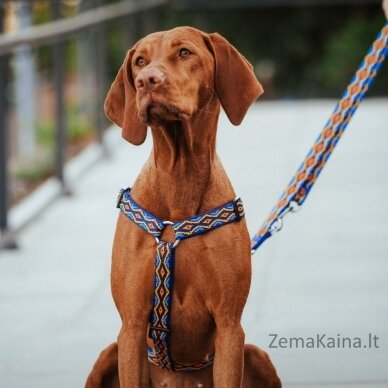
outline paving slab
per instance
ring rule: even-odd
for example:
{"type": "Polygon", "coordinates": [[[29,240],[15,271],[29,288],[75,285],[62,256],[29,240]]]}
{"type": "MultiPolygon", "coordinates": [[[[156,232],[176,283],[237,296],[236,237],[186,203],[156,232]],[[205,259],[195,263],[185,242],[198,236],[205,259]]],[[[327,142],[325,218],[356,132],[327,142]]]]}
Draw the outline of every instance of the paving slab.
{"type": "MultiPolygon", "coordinates": [[[[253,259],[252,287],[243,318],[247,342],[255,343],[269,352],[286,387],[388,387],[388,174],[388,99],[370,99],[363,103],[300,213],[286,217],[283,231],[264,243],[253,259]],[[360,348],[343,346],[327,347],[329,337],[344,344],[362,342],[360,348]]],[[[110,293],[109,279],[111,247],[117,214],[114,204],[119,188],[131,185],[148,155],[151,147],[150,138],[142,147],[134,147],[122,141],[118,129],[110,133],[110,158],[94,162],[86,174],[71,181],[73,196],[60,198],[37,217],[19,236],[20,250],[0,252],[0,388],[58,388],[81,387],[90,368],[100,350],[116,338],[120,324],[110,293]]],[[[326,121],[334,105],[332,100],[258,102],[250,111],[243,124],[236,129],[222,114],[218,134],[218,151],[238,194],[244,199],[249,227],[251,234],[260,226],[326,121]]]]}

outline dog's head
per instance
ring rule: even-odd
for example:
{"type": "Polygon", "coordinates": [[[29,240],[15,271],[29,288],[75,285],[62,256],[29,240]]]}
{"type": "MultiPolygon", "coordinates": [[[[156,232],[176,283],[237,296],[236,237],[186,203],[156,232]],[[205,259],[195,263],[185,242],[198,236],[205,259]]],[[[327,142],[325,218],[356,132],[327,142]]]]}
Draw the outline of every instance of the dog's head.
{"type": "Polygon", "coordinates": [[[147,126],[163,122],[188,120],[203,109],[216,94],[230,121],[235,125],[239,125],[250,105],[262,94],[263,90],[256,78],[250,64],[228,41],[218,34],[207,34],[190,27],[180,27],[169,31],[153,33],[139,41],[129,51],[108,93],[105,103],[105,112],[109,119],[122,128],[124,138],[133,144],[139,145],[145,141],[147,126]]]}

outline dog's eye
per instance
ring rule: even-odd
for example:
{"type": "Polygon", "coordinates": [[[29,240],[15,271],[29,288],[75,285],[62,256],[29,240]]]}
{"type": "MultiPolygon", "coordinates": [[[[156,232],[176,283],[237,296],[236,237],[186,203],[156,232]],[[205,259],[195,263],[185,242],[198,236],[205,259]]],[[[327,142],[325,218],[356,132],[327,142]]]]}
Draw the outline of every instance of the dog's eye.
{"type": "Polygon", "coordinates": [[[135,65],[140,67],[145,65],[146,61],[145,60],[143,57],[139,56],[140,57],[137,57],[135,61],[135,65]]]}
{"type": "Polygon", "coordinates": [[[191,51],[186,48],[182,48],[179,50],[179,54],[177,54],[181,57],[188,57],[191,53],[191,51]]]}

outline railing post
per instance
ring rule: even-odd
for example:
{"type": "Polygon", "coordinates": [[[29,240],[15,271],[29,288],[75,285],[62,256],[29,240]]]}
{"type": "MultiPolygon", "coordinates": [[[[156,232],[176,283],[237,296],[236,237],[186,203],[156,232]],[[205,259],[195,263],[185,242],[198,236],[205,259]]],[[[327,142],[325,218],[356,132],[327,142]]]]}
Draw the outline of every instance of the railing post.
{"type": "MultiPolygon", "coordinates": [[[[71,193],[67,185],[64,173],[64,169],[66,152],[67,138],[66,112],[65,107],[65,90],[64,86],[65,80],[65,68],[64,41],[54,42],[53,49],[54,77],[56,101],[56,120],[55,143],[55,167],[57,179],[59,180],[61,187],[61,193],[67,195],[71,193]]],[[[53,18],[56,20],[60,18],[60,12],[61,2],[57,1],[52,4],[53,18]]]]}
{"type": "MultiPolygon", "coordinates": [[[[105,118],[103,105],[106,92],[106,46],[105,25],[103,24],[97,26],[95,36],[95,65],[96,87],[96,97],[95,105],[96,119],[95,123],[98,143],[99,142],[102,148],[104,156],[109,156],[109,151],[105,143],[103,138],[106,120],[105,118]]],[[[96,8],[101,5],[101,0],[95,0],[94,4],[96,8]]]]}
{"type": "Polygon", "coordinates": [[[8,188],[7,181],[8,181],[7,176],[7,138],[6,134],[5,101],[5,95],[4,91],[5,87],[5,77],[6,69],[5,56],[0,56],[0,230],[2,234],[7,230],[8,224],[7,218],[8,204],[8,197],[7,192],[8,188]]]}
{"type": "MultiPolygon", "coordinates": [[[[12,249],[17,248],[13,233],[10,231],[8,221],[9,199],[9,184],[7,163],[8,161],[8,136],[6,125],[6,113],[7,109],[6,104],[6,83],[8,68],[8,55],[0,55],[0,248],[12,249]]],[[[3,24],[4,16],[2,7],[0,7],[0,34],[3,30],[3,24]]]]}

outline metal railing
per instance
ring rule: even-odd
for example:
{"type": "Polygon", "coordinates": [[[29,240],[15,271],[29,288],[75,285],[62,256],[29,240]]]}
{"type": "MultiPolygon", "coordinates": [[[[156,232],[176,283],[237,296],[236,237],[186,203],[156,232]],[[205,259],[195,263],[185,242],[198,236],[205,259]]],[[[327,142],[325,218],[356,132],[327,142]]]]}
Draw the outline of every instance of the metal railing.
{"type": "MultiPolygon", "coordinates": [[[[0,35],[0,248],[12,248],[16,247],[15,229],[11,228],[9,224],[9,194],[8,143],[9,131],[7,130],[6,93],[5,87],[7,80],[9,58],[16,49],[22,46],[30,48],[34,48],[43,45],[50,45],[53,49],[53,63],[55,86],[55,100],[56,104],[55,120],[56,124],[55,133],[55,175],[61,186],[61,194],[70,193],[65,177],[64,172],[66,149],[66,123],[64,89],[65,82],[64,51],[64,45],[65,41],[73,38],[76,33],[92,30],[96,40],[96,55],[95,66],[97,89],[98,94],[97,101],[99,106],[96,112],[95,125],[97,137],[103,148],[103,122],[102,106],[106,71],[106,64],[105,29],[108,23],[150,10],[154,10],[167,4],[168,0],[125,0],[109,5],[99,6],[100,0],[95,0],[96,8],[81,13],[71,18],[60,19],[59,1],[52,2],[52,9],[55,21],[36,26],[26,28],[14,34],[0,35]]],[[[0,24],[0,34],[4,27],[0,24]]],[[[0,16],[0,22],[4,19],[0,16]]],[[[128,28],[132,27],[128,23],[128,28]]]]}

